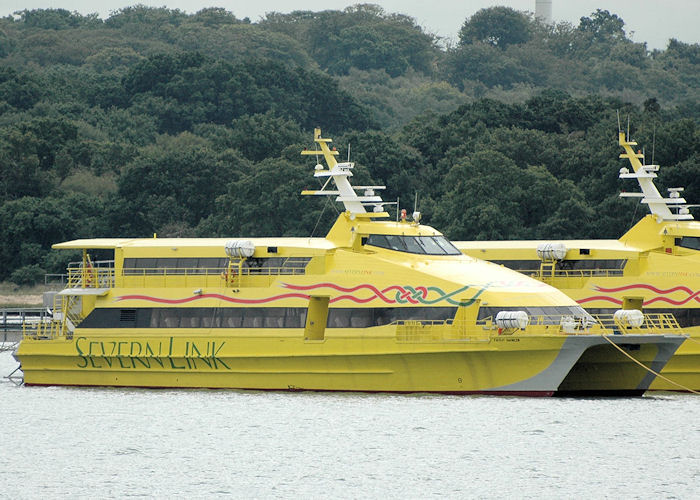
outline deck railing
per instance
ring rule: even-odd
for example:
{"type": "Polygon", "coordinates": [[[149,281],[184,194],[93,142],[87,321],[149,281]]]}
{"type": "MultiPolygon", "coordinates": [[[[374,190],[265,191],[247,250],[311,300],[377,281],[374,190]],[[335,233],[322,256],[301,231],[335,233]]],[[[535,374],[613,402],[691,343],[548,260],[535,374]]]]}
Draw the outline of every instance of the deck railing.
{"type": "Polygon", "coordinates": [[[491,317],[475,322],[452,320],[441,321],[405,320],[392,323],[396,328],[396,339],[400,342],[427,342],[486,341],[499,336],[568,335],[640,335],[665,334],[682,335],[683,331],[673,315],[667,314],[645,314],[643,323],[638,326],[632,326],[617,320],[613,315],[595,315],[591,317],[577,318],[566,316],[531,316],[525,329],[509,328],[500,328],[495,320],[491,317]]]}
{"type": "Polygon", "coordinates": [[[579,278],[602,277],[617,277],[625,275],[623,269],[597,269],[576,269],[572,270],[558,269],[551,271],[543,271],[539,269],[516,269],[519,272],[535,278],[544,280],[554,278],[579,278]]]}
{"type": "Polygon", "coordinates": [[[305,269],[290,267],[277,267],[243,268],[230,274],[226,268],[126,268],[117,274],[113,268],[93,267],[95,268],[69,268],[66,283],[66,288],[113,288],[115,284],[115,276],[119,277],[123,286],[128,288],[147,287],[176,287],[181,286],[190,287],[218,287],[267,286],[280,276],[305,274],[305,269]]]}

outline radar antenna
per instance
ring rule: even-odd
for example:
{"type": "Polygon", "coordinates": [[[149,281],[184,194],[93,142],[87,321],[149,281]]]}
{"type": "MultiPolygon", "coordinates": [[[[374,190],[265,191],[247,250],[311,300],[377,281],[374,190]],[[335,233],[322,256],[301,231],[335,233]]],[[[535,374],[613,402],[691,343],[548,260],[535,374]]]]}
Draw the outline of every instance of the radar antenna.
{"type": "Polygon", "coordinates": [[[647,204],[651,214],[655,216],[658,222],[667,221],[694,220],[693,215],[689,213],[689,209],[699,205],[688,205],[685,199],[680,197],[680,193],[685,189],[681,187],[669,188],[669,196],[665,199],[659,192],[653,181],[660,169],[659,165],[641,163],[640,159],[644,160],[644,155],[640,152],[635,152],[633,148],[637,143],[629,140],[629,135],[619,131],[619,144],[625,152],[620,154],[620,158],[627,158],[632,168],[632,172],[626,167],[620,168],[619,179],[632,178],[637,180],[641,189],[641,193],[624,192],[620,193],[620,197],[640,198],[640,203],[647,204]]]}
{"type": "MultiPolygon", "coordinates": [[[[314,176],[318,178],[326,177],[327,179],[320,190],[305,190],[300,194],[308,195],[336,196],[335,201],[343,203],[346,210],[352,214],[367,214],[366,206],[374,206],[370,217],[389,217],[382,206],[394,203],[384,202],[381,197],[375,194],[375,190],[384,190],[386,186],[352,186],[349,179],[353,174],[354,163],[349,161],[338,164],[336,158],[338,151],[334,148],[330,149],[328,145],[333,140],[321,137],[321,130],[317,127],[314,131],[314,140],[317,144],[317,149],[313,151],[302,150],[302,155],[322,155],[328,168],[317,162],[315,169],[314,176]],[[327,189],[331,178],[336,187],[336,191],[327,189]],[[363,195],[359,195],[356,190],[364,191],[363,195]]],[[[350,150],[348,145],[348,159],[350,150]]]]}

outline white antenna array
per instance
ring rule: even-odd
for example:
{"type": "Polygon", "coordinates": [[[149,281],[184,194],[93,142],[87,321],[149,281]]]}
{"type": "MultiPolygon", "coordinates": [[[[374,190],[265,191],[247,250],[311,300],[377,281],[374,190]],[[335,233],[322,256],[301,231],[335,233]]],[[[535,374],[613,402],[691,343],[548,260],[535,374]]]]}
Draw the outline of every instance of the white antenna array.
{"type": "MultiPolygon", "coordinates": [[[[392,202],[384,202],[381,197],[375,194],[375,190],[384,190],[386,186],[352,186],[348,178],[353,175],[351,171],[354,167],[354,163],[349,161],[338,164],[335,158],[338,154],[334,147],[332,151],[327,145],[333,140],[320,137],[321,129],[314,129],[314,139],[321,151],[302,151],[302,155],[323,155],[328,167],[327,169],[319,162],[315,167],[314,177],[321,178],[326,177],[327,179],[320,190],[306,190],[301,193],[307,195],[337,196],[335,201],[343,203],[346,210],[353,214],[368,213],[364,206],[373,206],[372,212],[378,216],[388,217],[384,210],[383,205],[395,204],[392,202]],[[333,190],[327,189],[331,178],[337,189],[333,190]],[[365,192],[361,195],[357,194],[356,190],[365,192]]],[[[348,145],[348,160],[351,153],[348,145]]]]}
{"type": "Polygon", "coordinates": [[[694,218],[689,209],[700,205],[689,205],[679,194],[685,189],[681,187],[667,189],[669,193],[668,198],[663,198],[652,180],[657,177],[660,165],[645,165],[643,153],[635,152],[632,147],[638,144],[633,141],[629,141],[629,121],[627,135],[623,132],[619,131],[619,145],[624,148],[625,153],[620,154],[620,158],[627,158],[631,164],[632,172],[626,167],[620,168],[619,178],[624,179],[632,178],[637,180],[642,193],[632,193],[622,192],[619,196],[630,198],[641,198],[640,203],[647,204],[651,213],[656,217],[658,222],[665,221],[693,220],[694,218]]]}

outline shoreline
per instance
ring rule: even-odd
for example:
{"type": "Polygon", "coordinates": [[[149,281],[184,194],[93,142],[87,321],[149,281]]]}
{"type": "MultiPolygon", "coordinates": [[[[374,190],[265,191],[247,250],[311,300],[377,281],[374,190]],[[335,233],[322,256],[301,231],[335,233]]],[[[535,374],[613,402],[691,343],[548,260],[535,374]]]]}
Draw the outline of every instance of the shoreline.
{"type": "Polygon", "coordinates": [[[43,307],[43,298],[42,294],[21,294],[11,295],[0,295],[0,309],[4,308],[23,307],[43,307]]]}

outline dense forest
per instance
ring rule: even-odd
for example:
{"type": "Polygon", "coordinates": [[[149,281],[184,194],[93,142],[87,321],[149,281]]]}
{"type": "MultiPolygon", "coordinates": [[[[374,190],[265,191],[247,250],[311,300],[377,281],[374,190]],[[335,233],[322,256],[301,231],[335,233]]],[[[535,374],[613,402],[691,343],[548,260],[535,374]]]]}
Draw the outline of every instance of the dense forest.
{"type": "Polygon", "coordinates": [[[628,38],[622,17],[600,9],[575,24],[542,25],[529,14],[502,7],[484,9],[465,19],[456,42],[442,40],[421,28],[412,18],[363,3],[340,11],[270,13],[256,23],[212,7],[191,15],[175,10],[137,6],[121,9],[106,19],[55,9],[24,11],[0,19],[0,279],[22,284],[42,281],[45,272],[60,272],[73,256],[49,250],[52,243],[85,237],[322,235],[339,209],[328,201],[299,195],[311,185],[313,164],[298,151],[312,145],[312,129],[318,125],[342,152],[350,148],[359,182],[387,184],[384,199],[397,199],[411,212],[416,194],[424,220],[454,239],[579,238],[617,237],[645,213],[643,208],[616,195],[627,186],[618,179],[617,112],[650,159],[662,165],[660,186],[685,186],[688,200],[700,203],[700,46],[670,39],[665,50],[652,50],[628,38]]]}

